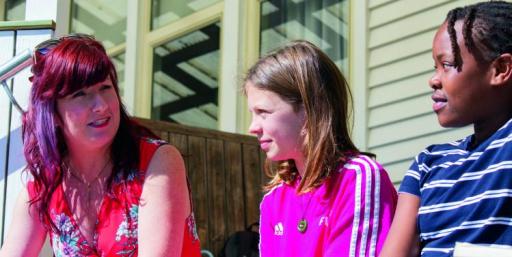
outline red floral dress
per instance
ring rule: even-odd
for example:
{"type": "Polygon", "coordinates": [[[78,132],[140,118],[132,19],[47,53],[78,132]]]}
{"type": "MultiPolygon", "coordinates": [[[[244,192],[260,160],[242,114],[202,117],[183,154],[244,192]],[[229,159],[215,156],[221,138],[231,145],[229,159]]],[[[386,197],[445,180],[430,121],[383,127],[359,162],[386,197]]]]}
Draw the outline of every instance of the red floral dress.
{"type": "MultiPolygon", "coordinates": [[[[104,197],[98,215],[93,242],[88,242],[81,233],[67,203],[62,186],[58,186],[54,193],[50,202],[49,208],[53,222],[61,232],[60,235],[52,231],[49,232],[54,256],[59,257],[115,257],[119,256],[134,257],[138,256],[138,232],[137,234],[139,200],[141,195],[145,172],[154,153],[165,142],[160,140],[142,139],[140,146],[140,159],[139,172],[134,172],[134,175],[129,177],[125,188],[119,179],[113,181],[113,192],[117,199],[107,193],[104,197]]],[[[182,252],[181,256],[188,257],[200,257],[200,247],[193,212],[190,213],[185,224],[182,252]]],[[[29,195],[32,199],[35,195],[33,182],[28,182],[29,195]]]]}

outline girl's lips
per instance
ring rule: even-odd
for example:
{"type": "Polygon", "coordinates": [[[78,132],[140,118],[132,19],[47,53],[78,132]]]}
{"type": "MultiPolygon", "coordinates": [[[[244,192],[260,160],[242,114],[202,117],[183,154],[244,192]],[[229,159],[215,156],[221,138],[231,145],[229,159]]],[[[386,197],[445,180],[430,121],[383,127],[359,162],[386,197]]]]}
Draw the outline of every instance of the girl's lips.
{"type": "Polygon", "coordinates": [[[270,140],[263,140],[265,141],[260,141],[260,146],[263,151],[267,151],[269,149],[271,142],[270,140]]]}

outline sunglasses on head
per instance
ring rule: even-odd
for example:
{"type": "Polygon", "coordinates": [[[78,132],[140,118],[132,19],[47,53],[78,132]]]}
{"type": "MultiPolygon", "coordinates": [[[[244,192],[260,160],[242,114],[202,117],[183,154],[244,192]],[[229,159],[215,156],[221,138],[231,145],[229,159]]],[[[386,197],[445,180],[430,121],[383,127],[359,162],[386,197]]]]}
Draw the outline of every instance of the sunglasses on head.
{"type": "Polygon", "coordinates": [[[69,39],[90,39],[95,40],[95,37],[91,35],[80,33],[74,33],[66,35],[56,38],[49,39],[42,42],[35,46],[34,63],[34,64],[37,63],[37,55],[43,55],[47,54],[50,50],[54,48],[60,43],[64,40],[69,39]]]}
{"type": "MultiPolygon", "coordinates": [[[[26,66],[17,65],[22,69],[28,66],[36,64],[38,56],[45,55],[52,49],[58,45],[61,41],[68,39],[90,39],[94,40],[95,38],[90,35],[78,33],[66,35],[58,38],[46,40],[36,45],[32,55],[32,51],[27,50],[32,57],[32,62],[25,62],[22,64],[26,66]]],[[[21,107],[14,97],[12,92],[6,82],[6,79],[0,82],[12,104],[20,113],[26,113],[21,107]]],[[[31,83],[33,80],[33,74],[28,78],[31,83]]]]}

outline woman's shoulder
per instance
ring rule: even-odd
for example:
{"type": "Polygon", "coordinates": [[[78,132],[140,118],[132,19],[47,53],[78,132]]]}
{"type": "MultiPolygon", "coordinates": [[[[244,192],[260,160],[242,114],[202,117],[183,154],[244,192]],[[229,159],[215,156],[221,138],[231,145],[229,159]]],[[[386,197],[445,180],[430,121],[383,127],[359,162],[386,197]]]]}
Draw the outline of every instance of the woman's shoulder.
{"type": "Polygon", "coordinates": [[[140,145],[141,149],[150,148],[158,148],[163,145],[167,145],[168,143],[167,141],[157,138],[145,137],[141,137],[140,140],[140,145]]]}
{"type": "Polygon", "coordinates": [[[169,176],[174,176],[174,172],[181,172],[181,170],[184,170],[184,161],[178,149],[172,145],[166,143],[156,142],[157,145],[150,159],[148,160],[146,176],[150,176],[154,174],[164,175],[169,176]]]}
{"type": "Polygon", "coordinates": [[[166,149],[171,146],[165,141],[160,139],[145,137],[141,137],[139,145],[140,155],[140,159],[139,168],[142,172],[146,171],[149,165],[153,158],[162,154],[162,152],[166,149]],[[164,150],[158,150],[163,147],[164,150]]]}

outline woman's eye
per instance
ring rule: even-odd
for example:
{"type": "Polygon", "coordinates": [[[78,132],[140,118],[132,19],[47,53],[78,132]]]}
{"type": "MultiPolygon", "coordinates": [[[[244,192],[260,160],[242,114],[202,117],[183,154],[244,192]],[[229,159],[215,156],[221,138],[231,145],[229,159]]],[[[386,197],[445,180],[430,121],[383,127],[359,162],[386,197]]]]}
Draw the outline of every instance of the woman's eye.
{"type": "Polygon", "coordinates": [[[85,92],[81,90],[79,91],[78,91],[74,93],[70,96],[72,96],[72,98],[82,97],[80,96],[85,96],[85,92]]]}
{"type": "Polygon", "coordinates": [[[101,90],[108,90],[114,88],[110,85],[103,85],[101,88],[101,90]]]}

